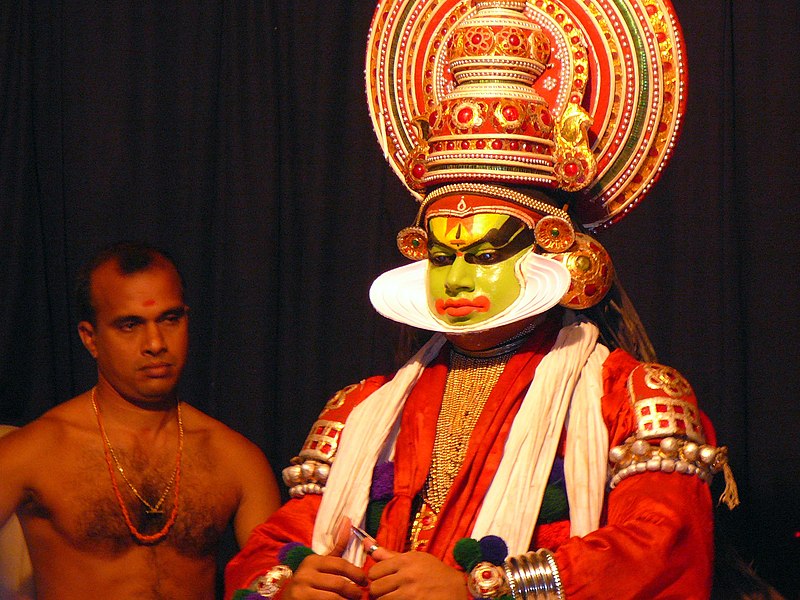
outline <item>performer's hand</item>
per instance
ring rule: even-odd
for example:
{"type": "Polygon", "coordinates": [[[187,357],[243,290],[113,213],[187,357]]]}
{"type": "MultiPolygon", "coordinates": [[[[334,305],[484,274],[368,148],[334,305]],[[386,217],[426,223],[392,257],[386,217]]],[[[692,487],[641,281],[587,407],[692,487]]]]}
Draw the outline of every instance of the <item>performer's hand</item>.
{"type": "Polygon", "coordinates": [[[367,584],[367,580],[362,570],[341,557],[349,541],[349,521],[340,525],[333,550],[328,555],[308,555],[293,575],[282,589],[280,595],[281,600],[334,600],[338,599],[357,600],[362,599],[363,589],[367,584]]]}
{"type": "Polygon", "coordinates": [[[464,600],[468,595],[466,581],[464,574],[445,564],[432,555],[420,552],[397,553],[379,547],[371,553],[372,558],[378,562],[368,571],[370,597],[375,599],[382,598],[389,600],[418,600],[422,598],[434,598],[438,600],[464,600]]]}

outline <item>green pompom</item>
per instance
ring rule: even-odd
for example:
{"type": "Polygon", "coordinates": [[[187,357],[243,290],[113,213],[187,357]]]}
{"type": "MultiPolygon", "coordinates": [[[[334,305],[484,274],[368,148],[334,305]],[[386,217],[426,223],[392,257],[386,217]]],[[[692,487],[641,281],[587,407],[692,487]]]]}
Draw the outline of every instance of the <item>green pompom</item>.
{"type": "Polygon", "coordinates": [[[569,507],[565,489],[559,483],[547,485],[545,490],[537,523],[542,524],[550,523],[568,518],[569,514],[569,507]]]}
{"type": "Polygon", "coordinates": [[[304,559],[315,552],[308,547],[299,545],[292,548],[287,552],[283,563],[290,568],[293,572],[296,571],[304,559]]]}
{"type": "Polygon", "coordinates": [[[368,505],[365,522],[365,529],[371,536],[376,537],[383,511],[388,503],[388,500],[371,500],[368,505]]]}
{"type": "Polygon", "coordinates": [[[479,563],[483,561],[481,549],[478,541],[472,538],[461,538],[455,545],[453,551],[453,556],[457,563],[468,573],[479,563]]]}

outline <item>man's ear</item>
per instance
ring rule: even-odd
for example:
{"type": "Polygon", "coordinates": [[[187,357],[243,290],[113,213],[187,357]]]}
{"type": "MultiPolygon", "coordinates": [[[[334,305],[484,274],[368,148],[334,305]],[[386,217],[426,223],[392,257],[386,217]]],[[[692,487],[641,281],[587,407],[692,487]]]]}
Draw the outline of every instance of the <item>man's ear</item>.
{"type": "Polygon", "coordinates": [[[94,336],[95,334],[94,327],[89,321],[81,321],[78,325],[78,333],[84,346],[92,356],[93,358],[97,359],[97,351],[94,336]]]}

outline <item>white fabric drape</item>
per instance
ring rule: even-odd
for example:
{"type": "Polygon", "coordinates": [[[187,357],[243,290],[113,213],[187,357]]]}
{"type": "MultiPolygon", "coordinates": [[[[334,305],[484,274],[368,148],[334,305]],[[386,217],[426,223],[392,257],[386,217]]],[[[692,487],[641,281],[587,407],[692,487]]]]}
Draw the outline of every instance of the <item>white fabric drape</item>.
{"type": "MultiPolygon", "coordinates": [[[[598,332],[594,323],[578,322],[562,328],[552,349],[541,361],[512,425],[500,465],[485,498],[472,534],[477,539],[489,534],[498,535],[506,541],[510,554],[521,554],[528,550],[538,516],[545,489],[558,447],[565,419],[577,384],[588,358],[595,348],[598,332]]],[[[575,449],[568,447],[567,454],[575,453],[575,449]]]]}
{"type": "MultiPolygon", "coordinates": [[[[502,536],[512,553],[527,552],[566,417],[570,413],[570,429],[583,428],[571,434],[568,430],[565,470],[570,507],[570,517],[584,534],[598,527],[605,486],[605,469],[608,441],[600,410],[602,364],[609,351],[597,343],[598,331],[594,323],[578,321],[562,328],[552,349],[542,360],[511,427],[503,458],[482,505],[472,535],[477,538],[490,534],[502,536]]],[[[316,553],[327,553],[333,545],[336,526],[342,517],[348,517],[353,524],[363,525],[374,466],[380,461],[391,460],[403,406],[427,364],[437,355],[445,341],[444,335],[434,336],[393,378],[354,409],[347,421],[316,520],[311,546],[316,553]]],[[[364,557],[360,544],[351,543],[344,556],[356,565],[363,565],[364,557]]]]}
{"type": "MultiPolygon", "coordinates": [[[[384,447],[391,455],[403,407],[408,396],[427,365],[439,352],[446,340],[445,336],[437,333],[396,373],[394,378],[377,390],[354,409],[347,420],[316,519],[312,540],[312,549],[318,553],[325,553],[332,549],[336,527],[341,517],[349,517],[353,524],[362,525],[368,503],[373,471],[384,447]]],[[[345,555],[352,561],[359,560],[354,564],[363,564],[359,544],[351,544],[345,555]]]]}

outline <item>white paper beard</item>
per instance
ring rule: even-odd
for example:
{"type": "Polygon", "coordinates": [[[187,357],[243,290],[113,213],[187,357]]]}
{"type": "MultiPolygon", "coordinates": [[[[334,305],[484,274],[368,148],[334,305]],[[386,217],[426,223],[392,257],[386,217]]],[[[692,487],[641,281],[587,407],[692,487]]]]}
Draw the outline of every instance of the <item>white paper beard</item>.
{"type": "Polygon", "coordinates": [[[484,321],[463,325],[450,325],[433,316],[428,304],[427,293],[428,280],[427,273],[429,261],[423,260],[388,271],[376,278],[370,289],[370,300],[376,310],[386,318],[424,330],[448,333],[469,333],[491,329],[510,324],[543,313],[557,305],[569,288],[571,278],[566,268],[559,262],[537,254],[531,251],[519,260],[515,267],[521,288],[519,297],[502,312],[484,321]]]}

